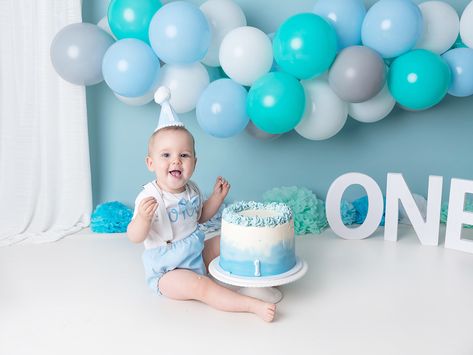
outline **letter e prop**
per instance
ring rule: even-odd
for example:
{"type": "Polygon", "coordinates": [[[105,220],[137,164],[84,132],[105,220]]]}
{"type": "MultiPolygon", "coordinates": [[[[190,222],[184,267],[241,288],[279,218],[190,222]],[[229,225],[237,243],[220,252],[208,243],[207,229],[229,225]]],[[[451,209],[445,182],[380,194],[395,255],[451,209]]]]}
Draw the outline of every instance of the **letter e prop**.
{"type": "Polygon", "coordinates": [[[326,202],[326,212],[328,223],[335,234],[345,239],[363,239],[368,237],[375,232],[379,225],[383,214],[383,198],[381,190],[375,181],[370,177],[360,173],[347,173],[337,178],[331,185],[327,193],[326,202]],[[354,228],[350,228],[344,225],[341,218],[340,207],[343,194],[347,188],[352,185],[361,185],[366,191],[368,198],[368,212],[365,220],[361,226],[354,228]]]}
{"type": "Polygon", "coordinates": [[[387,177],[386,196],[385,231],[385,240],[397,241],[399,206],[399,200],[402,204],[419,239],[423,245],[430,245],[434,246],[438,245],[440,217],[442,193],[442,186],[443,178],[439,176],[429,176],[427,203],[426,220],[424,221],[422,216],[408,187],[402,175],[397,173],[388,173],[387,177]]]}
{"type": "Polygon", "coordinates": [[[465,193],[473,193],[473,181],[469,180],[455,179],[451,179],[448,213],[445,240],[445,248],[453,249],[470,253],[473,253],[473,241],[464,239],[461,238],[462,224],[466,224],[473,225],[473,213],[464,211],[465,193]]]}

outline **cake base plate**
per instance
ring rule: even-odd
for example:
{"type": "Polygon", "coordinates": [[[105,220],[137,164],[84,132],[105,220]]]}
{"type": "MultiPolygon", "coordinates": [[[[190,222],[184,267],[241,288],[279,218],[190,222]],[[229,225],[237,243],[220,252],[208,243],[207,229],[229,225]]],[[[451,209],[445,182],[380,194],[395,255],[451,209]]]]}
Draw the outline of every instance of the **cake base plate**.
{"type": "Polygon", "coordinates": [[[266,302],[275,303],[279,302],[282,299],[283,295],[281,291],[274,287],[286,284],[297,280],[304,276],[308,269],[307,263],[303,260],[299,258],[296,258],[296,265],[288,271],[282,274],[263,277],[243,277],[234,275],[222,269],[219,264],[219,256],[209,263],[209,272],[215,279],[225,284],[241,287],[235,291],[241,294],[260,299],[266,302]]]}

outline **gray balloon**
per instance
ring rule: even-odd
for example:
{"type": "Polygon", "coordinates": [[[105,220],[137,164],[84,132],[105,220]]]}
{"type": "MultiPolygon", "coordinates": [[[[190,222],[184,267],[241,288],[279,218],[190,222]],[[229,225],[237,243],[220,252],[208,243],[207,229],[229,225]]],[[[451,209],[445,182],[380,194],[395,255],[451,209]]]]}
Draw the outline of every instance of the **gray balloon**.
{"type": "Polygon", "coordinates": [[[246,132],[253,137],[258,139],[261,140],[273,140],[281,136],[283,134],[274,134],[268,133],[262,130],[255,126],[251,119],[245,129],[246,132]]]}
{"type": "Polygon", "coordinates": [[[370,99],[380,92],[384,85],[386,80],[385,65],[381,56],[376,52],[368,47],[360,46],[350,46],[341,51],[336,58],[329,72],[329,84],[332,89],[342,100],[353,103],[363,102],[370,99]]]}
{"type": "Polygon", "coordinates": [[[79,85],[93,85],[103,81],[102,68],[102,59],[107,49],[114,43],[114,39],[106,32],[96,25],[88,23],[75,23],[65,27],[58,32],[51,43],[50,54],[53,66],[58,74],[65,80],[71,83],[79,85]]]}

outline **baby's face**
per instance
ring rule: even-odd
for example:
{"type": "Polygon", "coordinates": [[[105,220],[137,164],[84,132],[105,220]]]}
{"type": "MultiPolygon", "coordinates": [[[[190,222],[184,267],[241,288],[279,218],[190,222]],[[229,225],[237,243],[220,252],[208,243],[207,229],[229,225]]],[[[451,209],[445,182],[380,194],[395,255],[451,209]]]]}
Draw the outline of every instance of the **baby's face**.
{"type": "Polygon", "coordinates": [[[146,160],[148,169],[156,174],[158,185],[166,191],[173,193],[183,192],[188,181],[191,177],[195,169],[196,159],[193,146],[193,141],[191,137],[187,132],[180,130],[168,130],[160,132],[155,136],[154,141],[150,150],[150,155],[146,160]]]}

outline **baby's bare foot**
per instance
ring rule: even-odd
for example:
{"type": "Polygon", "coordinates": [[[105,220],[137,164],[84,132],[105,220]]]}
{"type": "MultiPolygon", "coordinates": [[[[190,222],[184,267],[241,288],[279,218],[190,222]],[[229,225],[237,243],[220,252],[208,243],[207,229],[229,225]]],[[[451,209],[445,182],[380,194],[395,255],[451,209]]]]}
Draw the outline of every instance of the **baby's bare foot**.
{"type": "Polygon", "coordinates": [[[261,302],[255,310],[255,314],[259,316],[262,319],[267,322],[272,322],[275,316],[276,310],[276,306],[277,305],[269,303],[261,302]]]}

